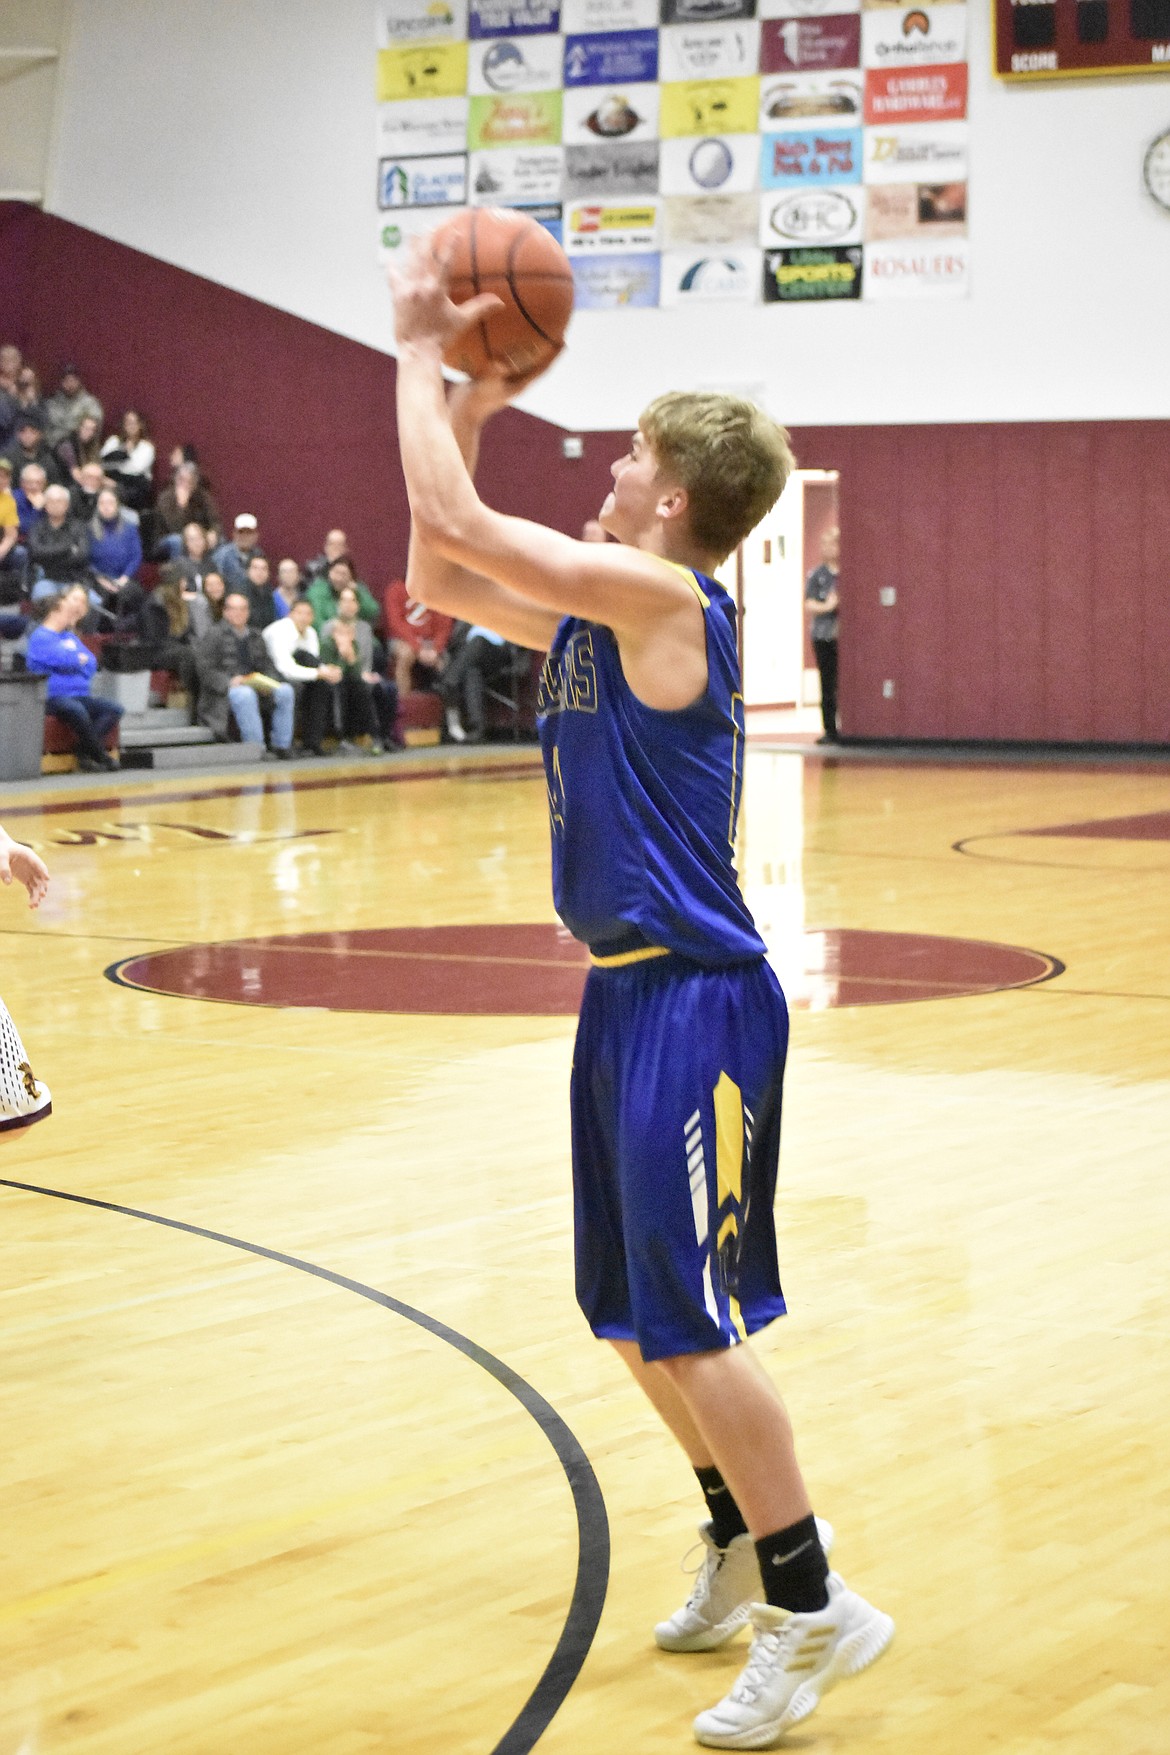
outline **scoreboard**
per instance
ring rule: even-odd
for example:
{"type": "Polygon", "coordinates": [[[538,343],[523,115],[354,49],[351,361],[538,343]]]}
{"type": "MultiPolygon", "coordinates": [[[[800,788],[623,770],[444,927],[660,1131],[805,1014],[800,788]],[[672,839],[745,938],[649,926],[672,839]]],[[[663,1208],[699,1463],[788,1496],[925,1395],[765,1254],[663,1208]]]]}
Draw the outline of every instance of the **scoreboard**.
{"type": "Polygon", "coordinates": [[[995,66],[997,75],[1008,80],[1030,80],[1103,74],[1170,73],[1170,0],[993,0],[995,21],[995,66]]]}

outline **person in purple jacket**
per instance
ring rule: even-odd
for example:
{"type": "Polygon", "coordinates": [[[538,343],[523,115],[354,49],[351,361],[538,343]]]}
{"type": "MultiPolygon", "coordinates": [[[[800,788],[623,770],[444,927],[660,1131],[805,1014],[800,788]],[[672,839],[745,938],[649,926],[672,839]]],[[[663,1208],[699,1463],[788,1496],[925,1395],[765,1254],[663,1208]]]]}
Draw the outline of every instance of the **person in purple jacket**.
{"type": "Polygon", "coordinates": [[[104,739],[121,718],[122,705],[91,695],[90,687],[98,661],[74,630],[90,609],[86,587],[75,584],[51,599],[42,621],[29,636],[26,659],[28,672],[48,677],[46,712],[68,726],[77,738],[79,767],[88,772],[116,769],[119,764],[104,748],[104,739]]]}

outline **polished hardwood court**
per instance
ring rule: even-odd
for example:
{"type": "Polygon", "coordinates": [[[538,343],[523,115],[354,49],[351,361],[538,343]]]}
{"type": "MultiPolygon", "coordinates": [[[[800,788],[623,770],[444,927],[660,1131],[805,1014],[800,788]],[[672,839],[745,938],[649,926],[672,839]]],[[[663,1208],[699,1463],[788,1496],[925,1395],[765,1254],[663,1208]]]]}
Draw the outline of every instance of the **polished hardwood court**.
{"type": "MultiPolygon", "coordinates": [[[[530,751],[499,750],[161,781],[103,776],[86,786],[0,793],[0,821],[46,856],[54,885],[37,916],[15,890],[0,893],[1,990],[55,1106],[46,1123],[0,1139],[0,1493],[7,1535],[0,1579],[0,1755],[298,1755],[524,1755],[669,1755],[691,1748],[690,1718],[729,1687],[747,1647],[690,1658],[657,1652],[650,1629],[687,1594],[681,1563],[703,1509],[692,1477],[608,1349],[592,1341],[573,1303],[566,1100],[580,954],[558,934],[549,896],[545,783],[530,751]]],[[[875,1668],[834,1692],[784,1746],[832,1755],[1165,1755],[1170,1749],[1170,765],[930,765],[806,756],[754,743],[747,757],[740,872],[794,1004],[777,1220],[789,1314],[757,1343],[790,1403],[816,1509],[837,1526],[836,1567],[899,1624],[894,1646],[875,1668]]]]}

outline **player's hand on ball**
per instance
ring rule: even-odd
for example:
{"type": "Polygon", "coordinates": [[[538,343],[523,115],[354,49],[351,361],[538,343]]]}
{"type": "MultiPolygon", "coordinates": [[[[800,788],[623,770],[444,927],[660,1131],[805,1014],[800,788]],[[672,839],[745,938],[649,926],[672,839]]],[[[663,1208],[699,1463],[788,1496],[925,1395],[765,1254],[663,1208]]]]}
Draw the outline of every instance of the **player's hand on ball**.
{"type": "Polygon", "coordinates": [[[411,244],[406,264],[402,269],[389,269],[388,278],[394,301],[396,338],[400,346],[433,344],[439,355],[492,311],[502,308],[502,300],[493,293],[481,294],[457,305],[447,296],[447,264],[435,256],[427,240],[415,239],[411,244]]]}
{"type": "Polygon", "coordinates": [[[15,879],[26,887],[30,908],[37,908],[47,893],[49,885],[49,873],[43,861],[30,849],[5,837],[0,846],[0,882],[7,886],[15,879]]]}

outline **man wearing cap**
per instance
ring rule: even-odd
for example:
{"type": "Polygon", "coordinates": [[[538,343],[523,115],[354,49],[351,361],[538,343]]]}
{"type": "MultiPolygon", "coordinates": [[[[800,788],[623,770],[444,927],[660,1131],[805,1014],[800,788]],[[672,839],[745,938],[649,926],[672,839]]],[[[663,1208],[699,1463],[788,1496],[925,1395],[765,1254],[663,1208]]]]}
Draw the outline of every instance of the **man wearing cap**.
{"type": "Polygon", "coordinates": [[[48,444],[53,448],[74,433],[80,420],[87,415],[95,419],[100,432],[103,421],[102,404],[86,389],[74,364],[68,363],[63,366],[59,388],[45,403],[46,430],[45,437],[48,444]]]}
{"type": "Polygon", "coordinates": [[[7,451],[17,477],[27,464],[34,463],[42,467],[50,484],[60,481],[60,472],[53,451],[44,438],[42,418],[37,409],[31,407],[19,411],[16,422],[16,438],[7,451]]]}
{"type": "Polygon", "coordinates": [[[233,540],[225,542],[216,549],[212,558],[217,569],[222,575],[229,590],[247,592],[248,579],[247,568],[252,555],[264,556],[264,551],[259,542],[257,519],[253,513],[239,513],[234,521],[233,540]]]}

